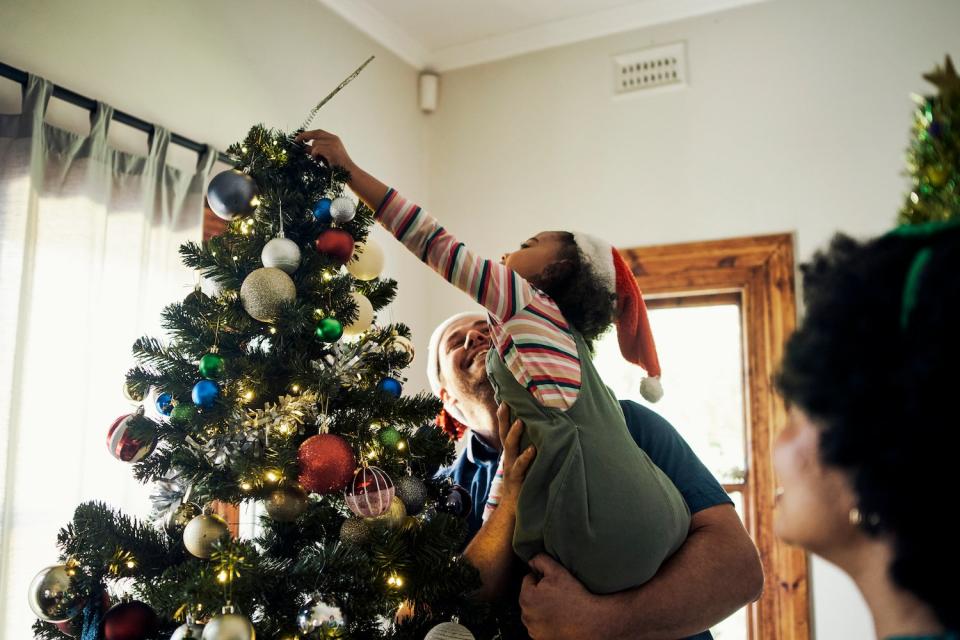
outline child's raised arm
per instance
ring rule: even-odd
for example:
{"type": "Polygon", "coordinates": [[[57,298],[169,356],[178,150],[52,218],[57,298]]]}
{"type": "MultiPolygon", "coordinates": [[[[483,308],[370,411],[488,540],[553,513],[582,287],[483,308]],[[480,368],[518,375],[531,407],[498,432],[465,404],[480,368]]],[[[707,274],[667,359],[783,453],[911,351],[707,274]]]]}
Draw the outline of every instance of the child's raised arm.
{"type": "Polygon", "coordinates": [[[413,253],[447,280],[465,292],[482,305],[497,319],[504,322],[526,306],[537,295],[531,285],[513,271],[498,263],[475,255],[418,206],[404,199],[395,191],[356,165],[348,155],[343,144],[337,136],[321,130],[300,133],[298,140],[312,140],[310,152],[314,157],[323,157],[328,164],[341,166],[350,172],[348,184],[355,193],[376,212],[376,219],[406,246],[413,253]]]}

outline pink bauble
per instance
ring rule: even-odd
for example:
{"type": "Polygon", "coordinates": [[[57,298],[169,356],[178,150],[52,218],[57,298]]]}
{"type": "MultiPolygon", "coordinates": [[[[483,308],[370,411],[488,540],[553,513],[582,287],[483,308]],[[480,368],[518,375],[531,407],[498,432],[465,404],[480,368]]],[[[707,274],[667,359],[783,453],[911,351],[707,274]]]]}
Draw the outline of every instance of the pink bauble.
{"type": "Polygon", "coordinates": [[[377,467],[364,467],[356,472],[353,481],[352,486],[345,491],[345,500],[347,505],[354,514],[361,517],[374,517],[382,515],[389,510],[395,494],[394,484],[386,473],[377,467]]]}

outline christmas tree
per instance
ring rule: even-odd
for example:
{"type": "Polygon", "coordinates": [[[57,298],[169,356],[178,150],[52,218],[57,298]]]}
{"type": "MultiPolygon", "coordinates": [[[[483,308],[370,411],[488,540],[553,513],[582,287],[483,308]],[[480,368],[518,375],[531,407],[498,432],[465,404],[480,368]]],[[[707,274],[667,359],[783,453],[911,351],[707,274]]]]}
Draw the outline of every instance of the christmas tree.
{"type": "Polygon", "coordinates": [[[908,154],[908,171],[913,184],[899,215],[900,224],[919,224],[931,222],[943,222],[956,217],[960,211],[960,125],[960,80],[948,55],[943,66],[923,76],[938,88],[938,94],[931,96],[919,97],[914,117],[913,136],[908,154]]]}
{"type": "Polygon", "coordinates": [[[429,394],[403,395],[402,372],[414,357],[408,326],[375,324],[376,314],[396,297],[397,282],[381,277],[382,252],[368,235],[374,212],[344,195],[345,171],[314,161],[294,136],[258,125],[228,151],[237,166],[211,180],[207,193],[211,208],[229,223],[224,234],[179,248],[182,260],[220,290],[206,293],[199,286],[183,300],[166,306],[162,319],[166,340],[143,336],[132,346],[137,365],[126,374],[126,392],[141,408],[116,420],[107,434],[109,453],[130,464],[138,481],[156,484],[153,520],[139,521],[99,503],[82,504],[58,537],[61,564],[41,570],[27,594],[38,619],[34,627],[36,637],[129,640],[144,638],[240,639],[245,638],[457,638],[498,636],[500,621],[468,596],[479,585],[476,571],[461,559],[470,495],[434,474],[453,459],[453,443],[431,424],[440,406],[429,394]],[[253,501],[266,507],[256,539],[238,540],[210,506],[253,501]]]}

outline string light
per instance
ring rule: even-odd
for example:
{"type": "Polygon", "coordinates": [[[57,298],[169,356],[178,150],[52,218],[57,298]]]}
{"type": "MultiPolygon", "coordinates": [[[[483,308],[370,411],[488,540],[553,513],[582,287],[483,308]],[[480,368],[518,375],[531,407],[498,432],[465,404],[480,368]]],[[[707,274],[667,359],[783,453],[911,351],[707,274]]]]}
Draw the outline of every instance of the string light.
{"type": "Polygon", "coordinates": [[[403,587],[404,582],[401,576],[394,572],[387,578],[387,585],[395,589],[399,589],[403,587]]]}
{"type": "Polygon", "coordinates": [[[274,327],[270,327],[269,332],[271,334],[276,334],[276,328],[274,327]]]}
{"type": "Polygon", "coordinates": [[[252,490],[253,486],[251,482],[244,480],[246,481],[241,482],[240,486],[241,490],[247,492],[251,490],[252,490]]]}
{"type": "Polygon", "coordinates": [[[405,450],[407,444],[403,441],[401,441],[397,443],[397,449],[401,451],[405,450]]]}
{"type": "Polygon", "coordinates": [[[243,399],[247,402],[249,402],[253,400],[254,396],[254,392],[252,390],[248,390],[243,393],[243,399]]]}
{"type": "Polygon", "coordinates": [[[228,576],[228,574],[226,570],[222,570],[218,573],[217,578],[217,580],[222,583],[223,583],[227,582],[228,576]]]}
{"type": "Polygon", "coordinates": [[[325,281],[329,281],[333,279],[334,275],[328,271],[324,271],[322,278],[325,281]]]}
{"type": "Polygon", "coordinates": [[[281,477],[280,473],[274,469],[270,469],[265,472],[264,477],[268,482],[275,483],[279,481],[281,477]]]}

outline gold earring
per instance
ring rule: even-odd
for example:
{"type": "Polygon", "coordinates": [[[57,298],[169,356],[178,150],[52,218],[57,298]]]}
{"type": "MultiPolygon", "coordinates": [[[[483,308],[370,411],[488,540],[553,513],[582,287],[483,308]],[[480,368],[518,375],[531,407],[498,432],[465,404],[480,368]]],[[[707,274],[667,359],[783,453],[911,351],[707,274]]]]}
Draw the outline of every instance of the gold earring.
{"type": "Polygon", "coordinates": [[[851,525],[856,527],[861,525],[863,522],[863,517],[861,512],[858,508],[854,507],[849,512],[849,521],[851,525]]]}

